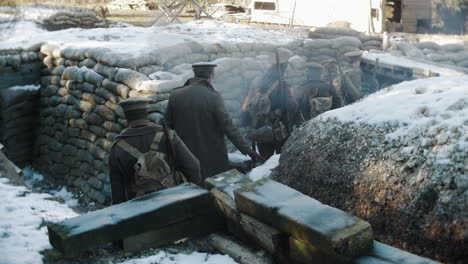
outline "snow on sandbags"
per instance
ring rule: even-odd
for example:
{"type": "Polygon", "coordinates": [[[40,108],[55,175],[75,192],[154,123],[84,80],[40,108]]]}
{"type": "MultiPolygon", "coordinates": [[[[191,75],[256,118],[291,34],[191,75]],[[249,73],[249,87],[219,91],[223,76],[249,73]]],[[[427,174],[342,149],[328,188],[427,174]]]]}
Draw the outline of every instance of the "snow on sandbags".
{"type": "Polygon", "coordinates": [[[145,81],[142,81],[136,88],[136,90],[141,92],[144,93],[157,93],[155,94],[164,93],[168,93],[173,89],[179,87],[180,87],[184,84],[182,82],[173,80],[149,80],[145,81]]]}
{"type": "Polygon", "coordinates": [[[33,150],[37,117],[37,99],[39,86],[31,85],[26,86],[17,86],[2,90],[0,93],[0,108],[1,112],[0,125],[0,140],[4,145],[6,150],[6,154],[12,162],[22,167],[31,162],[33,150]]]}
{"type": "Polygon", "coordinates": [[[462,67],[468,68],[468,50],[463,45],[459,44],[450,44],[440,45],[434,42],[427,41],[411,44],[413,43],[401,42],[393,44],[389,51],[393,54],[397,55],[413,57],[421,59],[424,59],[442,64],[452,65],[462,67]]]}
{"type": "MultiPolygon", "coordinates": [[[[369,35],[364,34],[350,28],[338,27],[319,27],[309,33],[309,38],[314,39],[320,39],[322,40],[333,39],[341,37],[353,37],[358,39],[361,41],[363,50],[372,50],[370,49],[378,50],[382,50],[382,43],[383,41],[382,36],[377,34],[369,35]]],[[[318,48],[323,48],[322,46],[318,48]]]]}
{"type": "Polygon", "coordinates": [[[92,11],[82,9],[84,10],[69,10],[59,11],[51,15],[38,23],[48,30],[52,31],[55,30],[60,30],[64,29],[77,27],[86,28],[92,28],[97,26],[100,22],[100,18],[92,11]]]}

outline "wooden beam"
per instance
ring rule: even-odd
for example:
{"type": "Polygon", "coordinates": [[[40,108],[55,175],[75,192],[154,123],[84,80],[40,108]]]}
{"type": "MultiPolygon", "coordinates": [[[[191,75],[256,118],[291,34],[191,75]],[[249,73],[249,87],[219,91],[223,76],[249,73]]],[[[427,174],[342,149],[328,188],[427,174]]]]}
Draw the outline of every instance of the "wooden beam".
{"type": "Polygon", "coordinates": [[[260,221],[272,226],[283,232],[288,234],[297,239],[312,244],[320,250],[326,253],[341,258],[344,262],[363,254],[372,246],[372,230],[370,224],[354,216],[348,214],[336,208],[330,207],[287,186],[270,179],[264,179],[252,183],[234,191],[236,206],[239,211],[255,218],[260,221]]]}
{"type": "Polygon", "coordinates": [[[271,264],[272,262],[271,258],[267,254],[263,254],[256,252],[254,252],[248,248],[232,240],[225,236],[218,234],[213,234],[208,237],[209,243],[214,247],[221,252],[230,256],[241,264],[271,264]]]}
{"type": "Polygon", "coordinates": [[[215,210],[213,200],[211,196],[207,190],[201,188],[194,184],[184,184],[176,187],[164,190],[140,197],[129,201],[92,212],[54,224],[48,225],[49,240],[52,246],[67,255],[77,255],[89,248],[93,248],[105,245],[110,242],[126,238],[136,234],[140,234],[148,231],[161,229],[179,223],[198,216],[212,215],[215,210]]]}
{"type": "Polygon", "coordinates": [[[185,238],[190,238],[201,235],[213,233],[224,229],[224,224],[220,215],[213,212],[209,214],[197,216],[162,228],[126,238],[123,241],[124,250],[129,251],[139,251],[150,248],[154,248],[185,238]]]}

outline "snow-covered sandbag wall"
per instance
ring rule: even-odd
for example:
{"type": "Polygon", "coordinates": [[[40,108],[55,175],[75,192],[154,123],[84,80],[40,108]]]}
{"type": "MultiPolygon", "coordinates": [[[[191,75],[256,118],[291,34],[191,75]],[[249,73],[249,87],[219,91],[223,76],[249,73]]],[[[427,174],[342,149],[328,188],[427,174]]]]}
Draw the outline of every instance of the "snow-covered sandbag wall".
{"type": "MultiPolygon", "coordinates": [[[[241,105],[254,79],[264,74],[270,65],[275,49],[279,46],[269,43],[234,43],[226,42],[203,44],[193,41],[185,42],[136,54],[117,52],[107,48],[84,48],[46,43],[41,46],[44,68],[42,72],[41,87],[40,131],[36,144],[36,153],[34,165],[45,175],[51,175],[66,184],[76,187],[97,203],[105,203],[109,196],[108,176],[106,158],[113,140],[127,124],[122,109],[117,103],[128,97],[147,97],[153,100],[149,107],[150,119],[158,122],[165,111],[171,90],[184,84],[187,79],[193,76],[191,64],[198,62],[212,62],[218,64],[215,70],[214,86],[222,95],[236,125],[241,125],[241,105]]],[[[289,86],[293,89],[306,80],[306,63],[310,61],[320,61],[326,58],[331,59],[346,52],[359,49],[361,43],[357,38],[346,37],[330,40],[295,40],[280,46],[289,49],[293,54],[284,75],[289,86]],[[328,50],[328,57],[319,56],[316,45],[328,50]]]]}
{"type": "Polygon", "coordinates": [[[353,29],[349,28],[325,27],[320,27],[313,30],[309,33],[309,38],[314,39],[332,39],[342,37],[354,37],[359,39],[362,43],[362,47],[360,47],[364,50],[382,50],[383,37],[379,34],[367,34],[361,33],[353,29]]]}
{"type": "Polygon", "coordinates": [[[42,62],[43,56],[39,51],[41,43],[27,48],[9,49],[0,50],[0,90],[18,85],[25,85],[37,83],[40,78],[40,69],[43,67],[42,62]]]}
{"type": "Polygon", "coordinates": [[[390,47],[389,52],[395,55],[406,56],[431,61],[442,64],[468,68],[468,49],[464,45],[458,44],[450,44],[440,45],[434,42],[428,41],[424,42],[414,43],[414,44],[405,42],[395,43],[390,47]]]}
{"type": "Polygon", "coordinates": [[[5,153],[14,163],[20,166],[25,166],[31,162],[34,139],[34,130],[37,126],[36,118],[38,113],[37,100],[37,94],[38,86],[31,86],[38,83],[41,77],[40,72],[42,66],[42,55],[39,53],[40,43],[27,48],[10,49],[0,50],[0,141],[5,147],[5,153]]]}
{"type": "Polygon", "coordinates": [[[4,152],[10,160],[18,166],[23,167],[30,164],[32,158],[34,142],[36,137],[36,129],[38,126],[38,102],[37,98],[39,87],[38,85],[29,85],[27,86],[17,86],[0,90],[0,141],[5,147],[4,152]]]}
{"type": "Polygon", "coordinates": [[[409,250],[413,252],[452,263],[461,263],[466,257],[468,218],[467,211],[468,193],[468,125],[468,77],[441,77],[416,80],[389,87],[369,96],[360,102],[325,113],[295,130],[283,149],[275,179],[319,200],[323,203],[336,207],[370,222],[377,240],[409,250]]]}

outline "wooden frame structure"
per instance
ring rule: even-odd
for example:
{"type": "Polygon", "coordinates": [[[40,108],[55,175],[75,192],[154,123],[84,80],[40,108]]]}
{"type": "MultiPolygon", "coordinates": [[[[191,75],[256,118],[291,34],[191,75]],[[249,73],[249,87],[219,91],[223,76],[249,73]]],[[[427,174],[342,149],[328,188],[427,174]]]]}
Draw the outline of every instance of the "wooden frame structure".
{"type": "Polygon", "coordinates": [[[158,9],[162,12],[161,13],[153,22],[154,23],[158,22],[164,15],[170,19],[169,22],[173,22],[176,21],[180,23],[182,23],[178,18],[181,13],[186,6],[191,3],[197,7],[200,14],[205,13],[208,18],[212,18],[211,14],[207,13],[204,9],[198,2],[197,0],[174,0],[168,5],[164,2],[166,1],[159,1],[158,5],[158,9]]]}

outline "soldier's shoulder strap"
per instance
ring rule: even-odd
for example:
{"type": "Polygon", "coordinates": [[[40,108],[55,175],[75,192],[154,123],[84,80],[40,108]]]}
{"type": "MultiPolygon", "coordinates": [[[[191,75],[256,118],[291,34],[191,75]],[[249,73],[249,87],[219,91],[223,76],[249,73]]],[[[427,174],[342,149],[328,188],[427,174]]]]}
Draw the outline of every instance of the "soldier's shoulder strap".
{"type": "Polygon", "coordinates": [[[119,146],[124,150],[134,157],[134,158],[138,159],[142,154],[142,152],[141,152],[137,149],[124,140],[122,139],[120,139],[115,143],[119,146]]]}
{"type": "Polygon", "coordinates": [[[158,151],[159,145],[164,134],[164,132],[163,131],[160,131],[156,132],[151,145],[150,148],[151,151],[158,151]]]}

